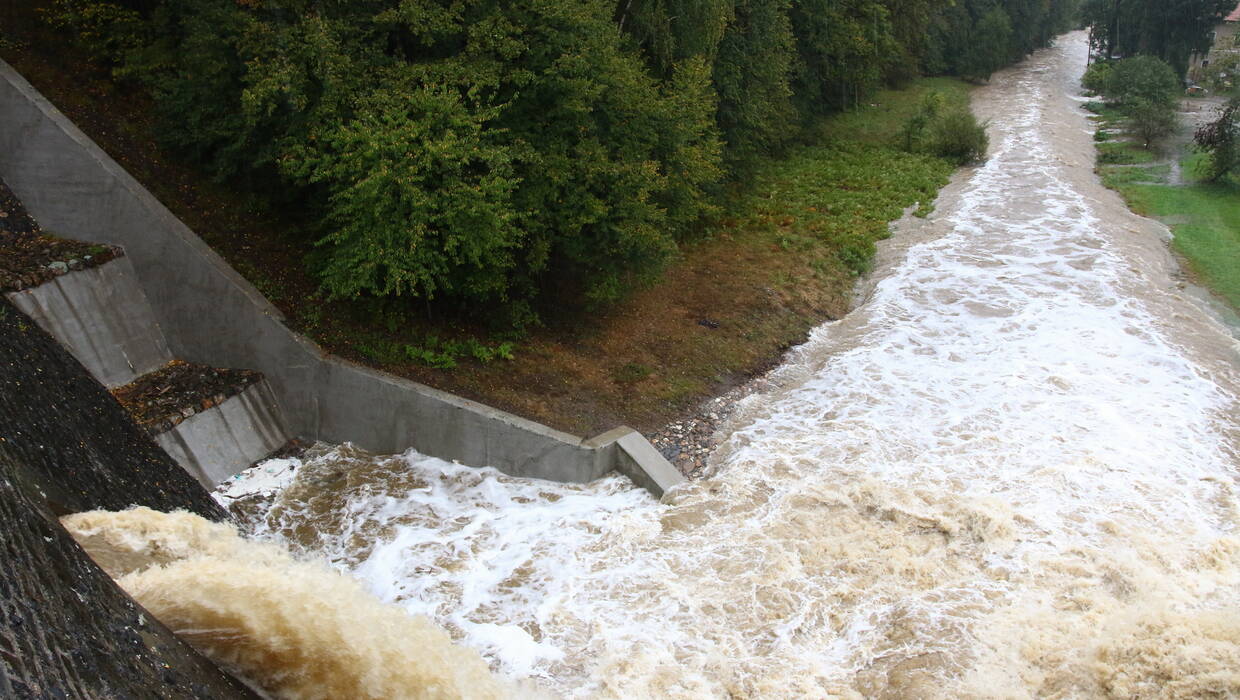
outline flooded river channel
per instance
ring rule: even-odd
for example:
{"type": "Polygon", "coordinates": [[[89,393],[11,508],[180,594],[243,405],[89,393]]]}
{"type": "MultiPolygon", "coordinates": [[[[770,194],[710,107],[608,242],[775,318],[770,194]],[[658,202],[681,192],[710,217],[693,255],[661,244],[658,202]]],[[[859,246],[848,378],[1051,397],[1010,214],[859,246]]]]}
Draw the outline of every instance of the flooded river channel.
{"type": "Polygon", "coordinates": [[[410,454],[375,459],[344,446],[310,455],[256,527],[257,533],[327,557],[383,599],[428,617],[483,656],[498,676],[524,680],[559,696],[636,698],[997,697],[1188,697],[1240,695],[1239,387],[1237,342],[1181,285],[1161,227],[1130,214],[1094,177],[1092,130],[1078,97],[1086,40],[1076,33],[995,78],[975,96],[975,111],[991,121],[991,160],[955,178],[928,221],[901,224],[858,308],[844,320],[822,326],[773,373],[770,390],[745,398],[725,431],[709,475],[656,501],[619,477],[579,487],[516,479],[410,454]]]}

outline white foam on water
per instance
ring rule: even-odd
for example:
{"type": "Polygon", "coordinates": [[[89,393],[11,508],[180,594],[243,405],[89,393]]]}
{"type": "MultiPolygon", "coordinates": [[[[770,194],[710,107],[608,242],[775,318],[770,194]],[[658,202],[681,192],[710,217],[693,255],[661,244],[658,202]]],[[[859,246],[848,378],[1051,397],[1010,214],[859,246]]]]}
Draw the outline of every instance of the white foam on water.
{"type": "Polygon", "coordinates": [[[777,390],[747,399],[708,479],[676,490],[660,505],[618,476],[587,486],[555,485],[470,469],[414,454],[374,459],[346,447],[312,455],[258,526],[258,533],[323,553],[386,600],[431,617],[509,676],[529,676],[567,697],[1058,697],[1240,695],[1240,507],[1236,495],[1236,349],[1221,327],[1175,293],[1153,229],[1142,229],[1089,174],[1084,119],[1069,87],[1083,65],[1084,39],[1077,34],[1002,75],[977,100],[993,118],[991,159],[943,197],[935,223],[942,233],[910,247],[853,315],[818,329],[775,375],[777,390]]]}

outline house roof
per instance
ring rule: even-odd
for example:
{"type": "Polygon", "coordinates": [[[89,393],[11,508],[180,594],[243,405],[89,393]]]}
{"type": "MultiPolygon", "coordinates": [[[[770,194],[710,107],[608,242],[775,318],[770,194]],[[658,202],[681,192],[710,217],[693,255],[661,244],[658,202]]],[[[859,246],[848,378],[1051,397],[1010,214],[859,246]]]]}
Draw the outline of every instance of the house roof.
{"type": "Polygon", "coordinates": [[[1231,11],[1232,12],[1225,17],[1225,22],[1240,22],[1240,5],[1237,5],[1237,7],[1231,11]]]}

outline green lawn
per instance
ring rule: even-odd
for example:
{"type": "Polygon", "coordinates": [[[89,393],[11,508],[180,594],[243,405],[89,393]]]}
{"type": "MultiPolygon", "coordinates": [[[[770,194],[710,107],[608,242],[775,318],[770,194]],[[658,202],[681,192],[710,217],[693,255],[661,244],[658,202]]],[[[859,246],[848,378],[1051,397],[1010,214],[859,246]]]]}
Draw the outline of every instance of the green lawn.
{"type": "MultiPolygon", "coordinates": [[[[1240,182],[1231,179],[1221,183],[1199,183],[1183,186],[1174,186],[1127,183],[1109,183],[1121,192],[1134,210],[1141,214],[1158,218],[1174,217],[1179,223],[1172,226],[1174,248],[1186,258],[1192,271],[1205,284],[1226,300],[1233,308],[1240,309],[1240,182]]],[[[1191,173],[1193,157],[1184,161],[1185,171],[1191,173]]]]}

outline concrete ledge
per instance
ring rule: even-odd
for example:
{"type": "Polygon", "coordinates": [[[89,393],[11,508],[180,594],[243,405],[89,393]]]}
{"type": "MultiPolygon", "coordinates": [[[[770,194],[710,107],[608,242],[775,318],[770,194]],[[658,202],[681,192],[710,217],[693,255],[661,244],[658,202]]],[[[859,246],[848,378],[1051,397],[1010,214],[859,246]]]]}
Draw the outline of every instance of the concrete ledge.
{"type": "MultiPolygon", "coordinates": [[[[603,446],[434,389],[375,372],[331,356],[284,325],[282,315],[179,220],[5,63],[0,60],[0,175],[43,227],[84,240],[123,246],[175,356],[185,360],[220,367],[257,369],[264,374],[295,436],[332,442],[351,441],[370,451],[393,453],[412,447],[426,454],[472,466],[492,466],[513,475],[579,482],[590,481],[615,468],[626,468],[634,449],[603,446]]],[[[625,441],[631,447],[642,436],[625,441]]]]}
{"type": "Polygon", "coordinates": [[[68,273],[36,287],[6,294],[10,301],[56,339],[101,383],[109,387],[124,385],[141,375],[163,366],[173,359],[128,258],[119,257],[102,265],[68,273]]]}
{"type": "Polygon", "coordinates": [[[599,436],[590,441],[600,449],[612,451],[611,462],[616,470],[628,477],[637,485],[649,491],[658,498],[662,497],[667,491],[687,481],[677,468],[662,456],[644,436],[629,427],[622,426],[599,436]]]}
{"type": "Polygon", "coordinates": [[[155,441],[179,464],[206,488],[210,489],[285,445],[290,437],[270,389],[264,380],[251,386],[218,406],[192,416],[170,430],[155,436],[155,441]]]}

